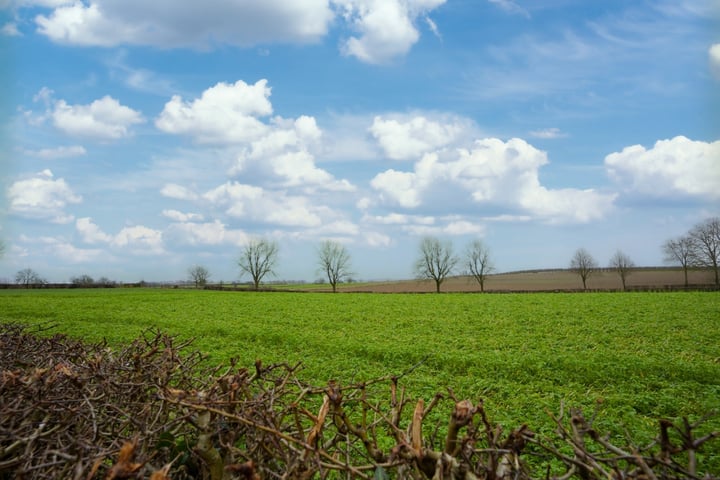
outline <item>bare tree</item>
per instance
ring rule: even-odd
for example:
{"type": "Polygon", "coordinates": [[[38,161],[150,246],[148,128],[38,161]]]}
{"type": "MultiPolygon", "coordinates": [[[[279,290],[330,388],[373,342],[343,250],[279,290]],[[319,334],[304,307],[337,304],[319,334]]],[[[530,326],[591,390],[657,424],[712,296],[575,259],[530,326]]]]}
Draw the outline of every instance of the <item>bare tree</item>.
{"type": "Polygon", "coordinates": [[[495,268],[492,262],[489,250],[483,242],[479,239],[472,242],[468,247],[466,251],[465,261],[468,273],[473,276],[475,280],[479,283],[482,292],[484,290],[484,286],[487,275],[493,272],[495,268]]]}
{"type": "Polygon", "coordinates": [[[203,287],[206,285],[211,275],[209,271],[206,267],[199,265],[192,265],[188,270],[188,274],[192,282],[194,282],[196,288],[203,287]]]}
{"type": "Polygon", "coordinates": [[[70,278],[71,284],[76,286],[85,287],[92,286],[95,282],[91,276],[87,274],[84,274],[79,276],[70,278]]]}
{"type": "Polygon", "coordinates": [[[713,268],[714,271],[715,285],[720,287],[720,281],[718,268],[718,264],[720,253],[720,217],[715,217],[706,220],[696,226],[689,232],[689,236],[692,242],[694,255],[699,265],[713,268]]]}
{"type": "Polygon", "coordinates": [[[4,255],[6,248],[5,242],[2,240],[0,240],[0,257],[1,259],[4,255]]]}
{"type": "Polygon", "coordinates": [[[276,242],[265,239],[256,239],[248,242],[242,252],[238,264],[241,270],[241,274],[246,273],[251,276],[255,290],[259,290],[259,284],[266,275],[274,275],[274,270],[278,255],[278,246],[276,242]]]}
{"type": "Polygon", "coordinates": [[[46,283],[46,281],[36,272],[30,268],[26,268],[17,272],[15,278],[15,282],[28,288],[46,283]]]}
{"type": "Polygon", "coordinates": [[[610,258],[609,266],[617,272],[621,279],[622,283],[623,290],[627,289],[626,288],[626,280],[635,266],[634,262],[631,259],[628,255],[619,250],[617,250],[614,255],[610,258]]]}
{"type": "Polygon", "coordinates": [[[675,239],[671,239],[665,242],[662,247],[664,255],[664,259],[666,263],[679,263],[683,269],[684,277],[684,286],[688,287],[688,269],[696,262],[693,241],[689,236],[682,236],[675,239]]]}
{"type": "Polygon", "coordinates": [[[587,290],[587,280],[598,267],[597,263],[588,251],[583,248],[581,248],[576,251],[571,260],[570,265],[570,269],[581,277],[583,285],[583,289],[587,290]]]}
{"type": "Polygon", "coordinates": [[[115,287],[117,284],[117,282],[110,279],[110,278],[104,276],[99,278],[96,282],[99,285],[107,288],[108,287],[115,287]]]}
{"type": "Polygon", "coordinates": [[[420,256],[415,264],[415,272],[418,278],[433,279],[436,285],[436,292],[440,292],[441,285],[445,280],[453,271],[459,260],[454,254],[452,245],[449,241],[443,242],[434,237],[426,237],[421,241],[420,248],[420,256]]]}
{"type": "Polygon", "coordinates": [[[322,242],[318,250],[318,256],[319,270],[325,274],[332,287],[334,294],[337,290],[337,284],[352,275],[351,269],[351,259],[348,251],[346,247],[338,242],[327,240],[322,242]]]}

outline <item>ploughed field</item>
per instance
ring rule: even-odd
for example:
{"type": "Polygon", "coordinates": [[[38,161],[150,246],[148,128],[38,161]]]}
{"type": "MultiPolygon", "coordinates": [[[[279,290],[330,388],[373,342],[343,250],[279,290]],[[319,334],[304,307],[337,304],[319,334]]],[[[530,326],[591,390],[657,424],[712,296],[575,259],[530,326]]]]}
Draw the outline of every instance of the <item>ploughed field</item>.
{"type": "MultiPolygon", "coordinates": [[[[488,275],[485,285],[485,290],[491,292],[503,292],[512,291],[516,292],[537,291],[573,291],[582,290],[582,282],[578,274],[567,270],[539,270],[533,271],[514,272],[488,275]]],[[[626,279],[626,286],[629,290],[680,289],[684,284],[684,276],[681,268],[637,268],[632,270],[626,279]]],[[[405,280],[403,281],[375,282],[364,284],[345,284],[338,287],[342,291],[388,293],[416,293],[435,292],[435,283],[431,280],[405,280]]],[[[622,290],[622,282],[618,273],[610,269],[604,269],[592,273],[587,282],[587,290],[622,290]]],[[[481,290],[478,282],[470,276],[456,276],[446,279],[441,288],[442,292],[476,292],[481,290]]],[[[714,279],[713,272],[709,269],[693,269],[688,272],[688,283],[691,288],[712,286],[714,279]]]]}
{"type": "MultiPolygon", "coordinates": [[[[131,340],[150,327],[195,340],[191,348],[207,353],[209,362],[218,363],[234,358],[248,368],[259,358],[266,364],[279,362],[304,363],[300,379],[321,387],[331,378],[343,383],[363,381],[416,368],[400,380],[410,398],[428,400],[451,387],[458,398],[483,399],[490,416],[510,430],[526,422],[536,433],[551,432],[555,427],[547,412],[558,412],[561,407],[581,407],[588,415],[597,408],[597,427],[624,439],[626,429],[640,445],[656,435],[658,419],[688,417],[693,420],[713,411],[720,413],[720,296],[718,292],[610,293],[544,293],[489,295],[452,293],[439,295],[342,293],[336,295],[288,292],[240,292],[169,289],[0,290],[0,322],[55,326],[43,334],[64,333],[93,342],[105,339],[114,344],[131,340]]],[[[710,442],[703,454],[720,459],[720,441],[710,442]]],[[[716,415],[705,424],[704,430],[720,430],[720,418],[716,415]]]]}

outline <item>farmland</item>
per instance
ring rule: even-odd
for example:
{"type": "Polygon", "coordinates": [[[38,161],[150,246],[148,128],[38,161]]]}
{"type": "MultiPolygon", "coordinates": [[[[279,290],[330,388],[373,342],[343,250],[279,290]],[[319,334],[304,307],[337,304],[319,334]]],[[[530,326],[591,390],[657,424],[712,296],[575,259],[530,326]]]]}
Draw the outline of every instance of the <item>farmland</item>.
{"type": "MultiPolygon", "coordinates": [[[[660,417],[698,416],[720,408],[720,302],[715,292],[467,295],[463,294],[423,295],[329,294],[138,289],[79,290],[0,290],[0,321],[56,325],[50,330],[93,341],[125,342],[152,326],[185,338],[195,337],[193,348],[208,353],[210,362],[225,362],[232,357],[249,366],[258,358],[265,362],[304,362],[301,378],[319,386],[332,378],[344,383],[401,372],[420,364],[403,382],[410,396],[427,399],[451,386],[459,398],[484,399],[493,418],[511,429],[526,421],[535,431],[553,428],[546,411],[557,411],[562,404],[598,411],[598,425],[621,435],[625,428],[649,440],[660,417]]],[[[717,416],[707,426],[720,429],[717,416]]]]}

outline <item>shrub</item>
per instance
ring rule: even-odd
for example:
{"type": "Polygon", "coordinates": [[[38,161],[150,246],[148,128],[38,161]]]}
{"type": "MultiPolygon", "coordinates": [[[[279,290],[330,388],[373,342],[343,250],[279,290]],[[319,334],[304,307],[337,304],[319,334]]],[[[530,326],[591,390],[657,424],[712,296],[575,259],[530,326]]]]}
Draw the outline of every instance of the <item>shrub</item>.
{"type": "Polygon", "coordinates": [[[610,478],[665,479],[702,478],[702,446],[720,435],[716,432],[697,435],[701,423],[661,421],[657,442],[647,447],[613,445],[579,410],[556,416],[557,434],[553,439],[536,435],[525,425],[506,433],[489,419],[482,402],[456,399],[452,391],[434,396],[427,404],[421,399],[411,401],[399,381],[412,371],[347,386],[331,381],[324,387],[302,384],[297,375],[300,365],[277,364],[265,366],[259,361],[250,369],[235,364],[209,368],[199,352],[185,353],[191,342],[182,342],[159,331],[149,330],[122,349],[111,349],[106,343],[87,344],[59,335],[47,337],[15,325],[0,325],[0,478],[150,478],[154,480],[196,478],[325,478],[339,473],[348,478],[447,478],[521,480],[536,476],[591,479],[610,478]],[[430,411],[450,411],[445,425],[429,425],[430,411]]]}

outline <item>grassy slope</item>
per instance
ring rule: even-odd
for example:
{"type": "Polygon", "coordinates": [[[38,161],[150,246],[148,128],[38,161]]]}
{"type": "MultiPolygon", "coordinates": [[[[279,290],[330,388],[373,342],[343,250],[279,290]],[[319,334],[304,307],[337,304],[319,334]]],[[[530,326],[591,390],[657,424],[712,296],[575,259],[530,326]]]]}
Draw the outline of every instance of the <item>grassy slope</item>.
{"type": "MultiPolygon", "coordinates": [[[[150,325],[197,340],[193,347],[211,354],[211,361],[223,361],[234,356],[247,366],[260,357],[265,363],[304,361],[304,379],[322,385],[328,378],[365,380],[389,373],[398,373],[424,359],[424,364],[403,381],[412,397],[429,397],[451,386],[460,398],[485,399],[492,416],[512,428],[525,421],[537,430],[552,429],[545,410],[557,411],[561,402],[590,409],[600,404],[600,424],[622,433],[622,426],[649,436],[658,417],[696,416],[720,407],[720,301],[717,293],[540,294],[474,295],[461,294],[415,295],[249,293],[167,290],[120,289],[112,290],[0,291],[0,321],[53,322],[59,331],[92,340],[107,338],[112,342],[130,340],[150,325]]],[[[720,421],[716,416],[710,426],[720,429],[720,421]]]]}

